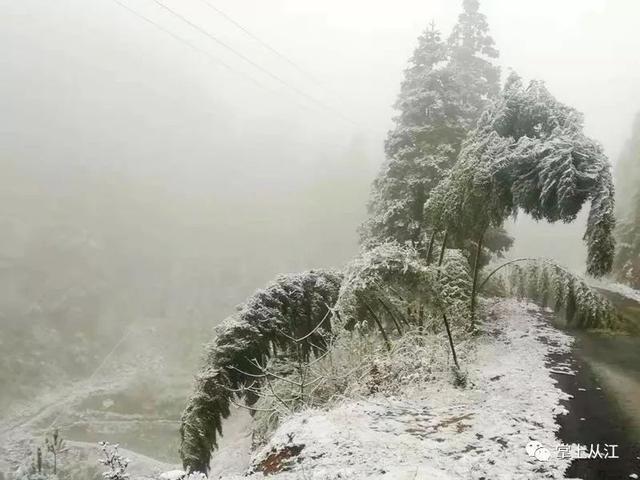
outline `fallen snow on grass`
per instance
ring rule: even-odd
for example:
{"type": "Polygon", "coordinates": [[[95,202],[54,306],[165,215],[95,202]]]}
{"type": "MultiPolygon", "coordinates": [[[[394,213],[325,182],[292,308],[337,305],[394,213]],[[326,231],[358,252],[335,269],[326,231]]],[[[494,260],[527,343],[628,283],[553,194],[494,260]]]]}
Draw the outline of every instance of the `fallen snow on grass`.
{"type": "Polygon", "coordinates": [[[548,354],[569,351],[573,339],[546,323],[542,311],[533,305],[507,300],[492,304],[490,318],[481,328],[482,332],[464,356],[469,385],[463,389],[454,387],[449,379],[417,383],[393,396],[378,394],[370,397],[345,401],[328,411],[308,410],[293,416],[276,431],[272,439],[253,459],[254,473],[248,477],[222,477],[228,480],[243,478],[264,478],[258,469],[266,467],[276,471],[268,477],[283,480],[303,479],[314,480],[350,479],[427,480],[474,479],[499,480],[561,478],[570,461],[556,456],[555,446],[561,443],[556,437],[558,426],[553,417],[566,412],[559,402],[567,397],[556,385],[546,364],[548,354]],[[547,462],[528,456],[525,447],[534,440],[548,448],[551,454],[547,462]]]}

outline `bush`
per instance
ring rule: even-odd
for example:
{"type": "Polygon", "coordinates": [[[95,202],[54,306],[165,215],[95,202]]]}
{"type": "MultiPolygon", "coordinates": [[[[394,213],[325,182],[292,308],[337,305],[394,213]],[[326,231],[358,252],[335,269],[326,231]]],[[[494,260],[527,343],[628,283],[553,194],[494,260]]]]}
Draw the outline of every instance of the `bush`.
{"type": "MultiPolygon", "coordinates": [[[[457,386],[464,386],[466,382],[466,373],[456,368],[453,364],[446,338],[437,334],[427,334],[416,328],[392,339],[390,351],[381,337],[369,335],[364,331],[341,331],[333,340],[324,355],[315,360],[303,364],[287,363],[271,363],[264,369],[274,376],[264,388],[254,391],[260,398],[253,408],[255,414],[254,433],[254,445],[264,444],[283,419],[292,413],[309,408],[319,408],[328,407],[343,399],[380,394],[387,396],[396,396],[411,391],[418,394],[423,383],[437,380],[450,381],[457,386]]],[[[467,335],[461,326],[455,333],[459,341],[467,335]]],[[[466,354],[464,346],[469,344],[462,343],[462,355],[466,354]]]]}

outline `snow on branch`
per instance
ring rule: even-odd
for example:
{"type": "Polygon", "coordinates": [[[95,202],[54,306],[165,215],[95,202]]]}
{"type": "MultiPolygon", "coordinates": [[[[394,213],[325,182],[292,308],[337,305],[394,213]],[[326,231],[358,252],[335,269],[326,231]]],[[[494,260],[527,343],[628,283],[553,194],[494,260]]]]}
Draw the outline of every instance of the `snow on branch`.
{"type": "Polygon", "coordinates": [[[529,299],[545,307],[551,308],[558,313],[563,313],[567,326],[578,328],[615,328],[618,318],[615,308],[611,303],[583,280],[555,263],[546,259],[531,260],[527,259],[525,264],[509,263],[503,271],[503,281],[508,293],[517,297],[529,299]]]}
{"type": "Polygon", "coordinates": [[[350,329],[356,324],[367,326],[377,324],[384,333],[396,330],[401,334],[405,325],[410,326],[423,323],[422,315],[408,315],[404,312],[417,310],[424,314],[426,309],[432,312],[445,313],[460,317],[466,315],[466,306],[469,298],[470,278],[467,261],[459,250],[447,250],[441,266],[429,266],[414,247],[396,243],[386,243],[365,251],[350,263],[345,272],[345,276],[336,305],[336,310],[344,321],[344,327],[350,329]]]}
{"type": "Polygon", "coordinates": [[[242,305],[237,313],[226,320],[218,327],[216,338],[208,345],[205,363],[196,380],[196,384],[182,417],[180,454],[185,468],[199,472],[208,472],[212,449],[217,448],[217,439],[222,431],[222,421],[229,416],[234,397],[243,397],[249,408],[259,398],[255,386],[264,382],[267,375],[260,366],[265,365],[268,359],[276,355],[307,361],[311,355],[321,355],[326,348],[326,334],[331,331],[331,323],[326,318],[337,299],[342,277],[340,273],[331,271],[309,271],[303,273],[280,276],[266,288],[255,293],[242,305]]]}
{"type": "Polygon", "coordinates": [[[502,95],[484,114],[463,145],[458,161],[445,179],[435,188],[425,206],[425,214],[437,228],[465,238],[472,238],[489,226],[501,227],[506,218],[522,210],[537,220],[572,222],[586,202],[592,203],[584,237],[588,248],[587,273],[599,277],[611,271],[614,252],[613,230],[615,226],[614,207],[614,191],[609,163],[599,144],[584,135],[581,114],[556,100],[540,82],[532,82],[525,88],[518,76],[512,75],[507,82],[502,95]]]}

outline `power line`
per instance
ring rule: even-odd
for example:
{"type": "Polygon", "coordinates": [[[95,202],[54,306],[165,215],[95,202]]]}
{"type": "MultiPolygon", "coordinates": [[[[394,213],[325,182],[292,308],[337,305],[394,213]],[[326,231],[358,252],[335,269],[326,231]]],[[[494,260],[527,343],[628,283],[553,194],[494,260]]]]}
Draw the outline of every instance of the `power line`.
{"type": "Polygon", "coordinates": [[[241,76],[246,80],[261,88],[267,88],[263,85],[258,83],[256,80],[249,76],[235,70],[228,64],[203,49],[174,33],[141,13],[133,9],[126,4],[119,0],[111,0],[138,18],[158,29],[179,42],[200,53],[206,56],[211,60],[232,72],[241,76]]]}
{"type": "MultiPolygon", "coordinates": [[[[197,52],[204,55],[215,63],[220,65],[234,74],[239,76],[253,85],[270,93],[278,93],[261,83],[249,75],[235,69],[225,62],[198,46],[174,33],[148,17],[130,7],[120,0],[111,0],[115,3],[139,19],[161,31],[177,41],[197,52]]],[[[293,102],[302,109],[309,110],[309,107],[299,102],[295,101],[293,102]]]]}
{"type": "Polygon", "coordinates": [[[302,97],[320,107],[340,117],[344,120],[355,125],[356,123],[341,112],[306,93],[254,61],[231,46],[224,42],[214,35],[174,10],[159,0],[151,0],[156,4],[177,18],[213,41],[222,47],[226,49],[266,75],[292,90],[302,97]]]}
{"type": "Polygon", "coordinates": [[[286,56],[256,35],[226,13],[217,7],[211,2],[208,0],[199,0],[212,10],[217,13],[257,42],[290,65],[298,71],[312,80],[319,86],[326,89],[325,85],[311,73],[286,56]]]}

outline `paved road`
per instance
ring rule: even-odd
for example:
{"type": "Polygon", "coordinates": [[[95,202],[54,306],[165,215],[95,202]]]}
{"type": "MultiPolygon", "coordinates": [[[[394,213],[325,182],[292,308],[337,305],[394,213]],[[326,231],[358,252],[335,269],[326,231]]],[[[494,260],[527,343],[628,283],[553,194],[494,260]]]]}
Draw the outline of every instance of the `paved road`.
{"type": "MultiPolygon", "coordinates": [[[[614,455],[620,458],[597,458],[574,460],[566,474],[567,478],[581,478],[585,480],[611,480],[640,478],[640,337],[630,336],[613,336],[604,334],[581,332],[576,334],[576,343],[571,354],[549,359],[553,362],[569,362],[577,375],[554,375],[561,388],[573,398],[565,403],[570,415],[560,415],[557,420],[561,427],[559,434],[561,442],[565,444],[575,443],[589,447],[599,445],[602,455],[606,446],[617,445],[614,455]]],[[[640,304],[616,293],[603,291],[625,314],[640,325],[640,304]]]]}

